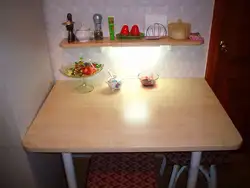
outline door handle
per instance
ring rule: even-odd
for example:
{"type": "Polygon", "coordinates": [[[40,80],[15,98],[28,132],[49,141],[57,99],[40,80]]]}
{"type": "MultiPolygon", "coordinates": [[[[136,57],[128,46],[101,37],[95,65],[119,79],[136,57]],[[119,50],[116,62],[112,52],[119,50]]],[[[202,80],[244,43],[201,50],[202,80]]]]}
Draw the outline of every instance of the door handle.
{"type": "Polygon", "coordinates": [[[226,44],[225,41],[221,40],[223,41],[220,41],[220,50],[225,53],[228,52],[228,49],[226,44]]]}

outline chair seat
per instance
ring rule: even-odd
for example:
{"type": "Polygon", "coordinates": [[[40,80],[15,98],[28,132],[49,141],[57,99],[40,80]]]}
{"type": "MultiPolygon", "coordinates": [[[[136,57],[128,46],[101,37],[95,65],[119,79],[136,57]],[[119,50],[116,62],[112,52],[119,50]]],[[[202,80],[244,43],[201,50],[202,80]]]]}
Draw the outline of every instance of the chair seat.
{"type": "Polygon", "coordinates": [[[157,188],[156,177],[156,171],[154,155],[150,154],[138,154],[132,153],[134,154],[101,154],[93,155],[90,160],[89,170],[88,174],[87,183],[87,188],[157,188]]]}

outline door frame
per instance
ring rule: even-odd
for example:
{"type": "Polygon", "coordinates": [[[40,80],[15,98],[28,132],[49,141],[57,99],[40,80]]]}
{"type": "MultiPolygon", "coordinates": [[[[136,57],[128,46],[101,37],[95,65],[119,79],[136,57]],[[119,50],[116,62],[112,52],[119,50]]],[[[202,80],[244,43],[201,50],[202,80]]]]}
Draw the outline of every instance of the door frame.
{"type": "Polygon", "coordinates": [[[220,0],[215,0],[214,4],[213,17],[212,21],[210,37],[208,53],[207,60],[205,75],[205,78],[207,82],[214,91],[215,89],[214,82],[215,80],[217,67],[219,55],[220,46],[219,45],[220,40],[220,35],[221,29],[220,29],[223,18],[224,12],[225,10],[220,0]]]}

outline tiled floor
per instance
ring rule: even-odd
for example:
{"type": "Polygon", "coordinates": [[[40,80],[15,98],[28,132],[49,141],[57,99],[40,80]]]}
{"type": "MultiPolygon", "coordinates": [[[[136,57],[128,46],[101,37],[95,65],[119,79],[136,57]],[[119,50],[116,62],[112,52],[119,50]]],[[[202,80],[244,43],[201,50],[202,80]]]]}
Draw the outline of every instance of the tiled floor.
{"type": "MultiPolygon", "coordinates": [[[[233,153],[231,156],[231,163],[229,164],[222,165],[217,167],[218,187],[219,188],[249,188],[250,186],[248,183],[250,179],[250,155],[239,153],[233,153]]],[[[87,173],[88,159],[78,158],[74,160],[76,168],[76,172],[79,188],[84,188],[85,186],[85,180],[87,173]]],[[[167,188],[170,176],[171,170],[171,166],[167,166],[166,171],[165,169],[164,177],[158,181],[159,183],[159,188],[167,188]]],[[[177,188],[182,188],[186,187],[187,173],[187,171],[181,175],[176,187],[177,188]]],[[[205,179],[202,174],[199,174],[198,185],[197,183],[197,188],[206,188],[207,186],[205,179]]],[[[160,165],[160,159],[156,162],[160,165]]]]}

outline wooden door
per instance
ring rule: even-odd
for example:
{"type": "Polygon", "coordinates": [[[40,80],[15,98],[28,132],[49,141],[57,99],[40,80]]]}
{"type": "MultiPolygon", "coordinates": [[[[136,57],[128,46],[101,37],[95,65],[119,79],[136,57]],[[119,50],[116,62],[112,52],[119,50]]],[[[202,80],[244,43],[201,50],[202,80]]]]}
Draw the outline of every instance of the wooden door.
{"type": "Polygon", "coordinates": [[[241,134],[244,140],[243,145],[250,150],[250,0],[215,0],[214,11],[208,57],[206,73],[206,79],[237,128],[241,134]]]}

